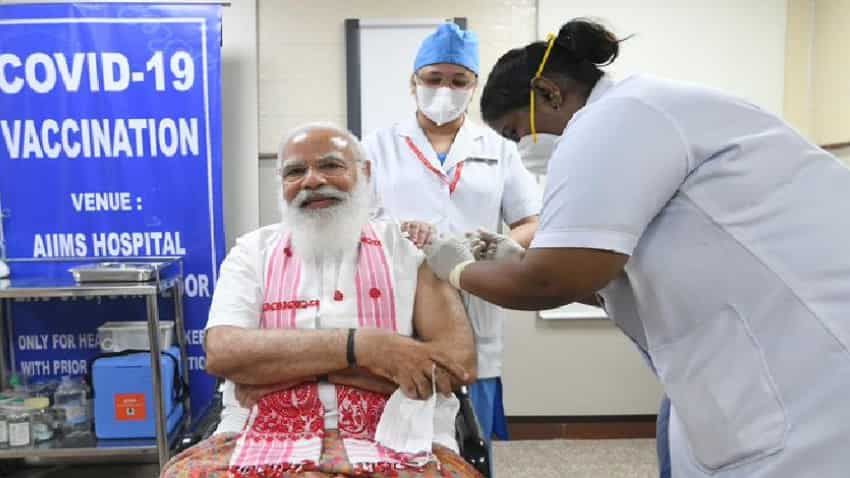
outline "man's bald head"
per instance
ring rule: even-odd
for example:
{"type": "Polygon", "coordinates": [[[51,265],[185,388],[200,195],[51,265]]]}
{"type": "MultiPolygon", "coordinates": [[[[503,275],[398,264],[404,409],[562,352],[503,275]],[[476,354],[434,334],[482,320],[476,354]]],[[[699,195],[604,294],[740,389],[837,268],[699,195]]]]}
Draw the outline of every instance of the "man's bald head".
{"type": "Polygon", "coordinates": [[[354,162],[363,162],[367,161],[365,150],[359,140],[348,130],[326,122],[313,122],[298,127],[288,133],[281,142],[278,148],[277,163],[278,171],[280,171],[286,159],[294,152],[290,150],[289,146],[314,142],[323,143],[330,143],[337,146],[348,154],[354,162]]]}

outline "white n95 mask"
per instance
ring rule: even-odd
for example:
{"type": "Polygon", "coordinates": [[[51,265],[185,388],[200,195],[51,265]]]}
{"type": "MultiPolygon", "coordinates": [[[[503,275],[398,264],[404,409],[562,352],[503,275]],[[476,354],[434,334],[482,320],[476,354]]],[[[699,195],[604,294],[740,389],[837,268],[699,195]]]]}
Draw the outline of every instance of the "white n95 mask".
{"type": "MultiPolygon", "coordinates": [[[[381,444],[397,452],[413,455],[430,454],[434,437],[434,417],[437,395],[432,395],[428,400],[416,400],[406,397],[401,390],[397,389],[390,397],[386,404],[375,433],[375,440],[381,444]]],[[[423,457],[426,464],[429,457],[423,457]]]]}
{"type": "Polygon", "coordinates": [[[436,392],[435,367],[432,371],[432,396],[426,400],[417,400],[406,397],[400,388],[391,395],[384,408],[375,433],[375,440],[382,445],[400,453],[411,455],[411,459],[419,466],[423,466],[432,460],[432,447],[435,442],[458,453],[457,443],[453,435],[456,419],[460,406],[458,399],[453,394],[445,398],[436,392]]]}
{"type": "Polygon", "coordinates": [[[416,90],[417,106],[424,115],[439,126],[448,123],[457,119],[465,112],[472,97],[474,89],[453,89],[446,87],[434,88],[416,84],[416,90]]]}
{"type": "Polygon", "coordinates": [[[524,165],[532,174],[539,175],[546,174],[549,161],[554,151],[557,144],[561,137],[558,135],[543,133],[537,133],[537,142],[535,143],[532,135],[523,136],[518,143],[518,148],[520,156],[524,165]]]}

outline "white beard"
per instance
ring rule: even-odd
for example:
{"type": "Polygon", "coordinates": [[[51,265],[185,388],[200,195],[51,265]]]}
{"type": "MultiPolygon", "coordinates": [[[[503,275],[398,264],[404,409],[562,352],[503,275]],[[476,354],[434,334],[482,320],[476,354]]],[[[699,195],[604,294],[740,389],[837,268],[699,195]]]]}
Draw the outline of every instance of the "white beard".
{"type": "Polygon", "coordinates": [[[370,209],[371,195],[368,180],[360,177],[351,193],[344,193],[330,186],[325,186],[314,192],[323,194],[345,196],[343,200],[337,204],[323,209],[307,209],[298,207],[302,200],[310,194],[303,190],[290,204],[281,199],[281,216],[282,226],[291,231],[291,240],[294,253],[304,260],[312,260],[324,257],[340,257],[354,250],[359,246],[362,230],[370,218],[370,209]]]}

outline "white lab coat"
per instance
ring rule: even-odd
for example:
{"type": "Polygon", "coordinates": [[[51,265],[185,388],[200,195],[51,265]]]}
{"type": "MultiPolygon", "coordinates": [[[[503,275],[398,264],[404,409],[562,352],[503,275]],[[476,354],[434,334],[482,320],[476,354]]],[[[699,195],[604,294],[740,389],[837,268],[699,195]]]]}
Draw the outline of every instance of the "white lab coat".
{"type": "Polygon", "coordinates": [[[757,478],[850,477],[850,259],[849,168],[803,138],[781,119],[739,99],[698,87],[635,75],[615,85],[605,77],[594,89],[587,105],[571,119],[550,161],[540,227],[531,247],[583,247],[617,251],[631,256],[622,275],[600,291],[608,314],[647,353],[672,403],[670,434],[672,473],[675,477],[757,478]]]}
{"type": "MultiPolygon", "coordinates": [[[[510,224],[540,213],[541,192],[534,178],[522,164],[515,144],[504,139],[488,128],[474,123],[467,116],[442,166],[415,117],[388,128],[376,131],[363,140],[363,144],[372,163],[372,181],[382,209],[400,221],[412,220],[423,221],[434,225],[439,233],[461,235],[481,227],[496,231],[505,223],[510,224]],[[462,173],[453,193],[449,194],[449,186],[418,160],[406,142],[409,137],[435,170],[442,171],[449,183],[453,180],[457,168],[463,163],[462,173]]],[[[504,310],[473,296],[464,295],[467,310],[476,333],[478,352],[478,370],[480,378],[501,376],[502,364],[504,310]]]]}

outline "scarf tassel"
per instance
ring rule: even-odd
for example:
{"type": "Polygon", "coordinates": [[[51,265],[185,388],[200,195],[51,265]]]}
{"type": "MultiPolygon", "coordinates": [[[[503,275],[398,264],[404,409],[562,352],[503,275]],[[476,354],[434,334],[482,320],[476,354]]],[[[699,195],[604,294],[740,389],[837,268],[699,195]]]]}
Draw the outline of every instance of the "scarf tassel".
{"type": "MultiPolygon", "coordinates": [[[[417,473],[425,473],[427,465],[431,460],[422,465],[416,465],[411,463],[397,462],[360,463],[354,464],[354,475],[361,476],[377,473],[393,477],[399,476],[401,471],[413,471],[417,473]]],[[[437,470],[443,474],[444,469],[437,457],[432,455],[431,459],[436,466],[437,470]]]]}
{"type": "Polygon", "coordinates": [[[231,467],[230,472],[230,476],[238,478],[281,478],[286,473],[298,473],[310,471],[318,471],[319,467],[317,463],[309,461],[295,464],[291,463],[285,463],[268,466],[231,467]]]}
{"type": "Polygon", "coordinates": [[[245,440],[256,443],[289,440],[308,440],[316,438],[322,439],[324,436],[324,431],[313,433],[299,433],[296,435],[285,434],[265,433],[251,432],[252,431],[243,432],[245,440]]]}
{"type": "MultiPolygon", "coordinates": [[[[298,473],[310,471],[319,471],[320,468],[316,462],[306,461],[299,464],[285,463],[268,466],[231,467],[230,476],[237,478],[281,478],[286,473],[298,473]]],[[[379,462],[381,463],[359,463],[354,466],[354,476],[366,476],[371,474],[378,473],[393,477],[399,476],[401,471],[413,471],[424,474],[426,466],[407,465],[400,463],[379,462]]],[[[445,471],[438,460],[435,460],[438,471],[445,471]]]]}

